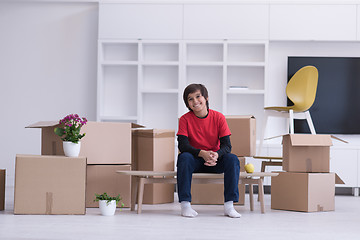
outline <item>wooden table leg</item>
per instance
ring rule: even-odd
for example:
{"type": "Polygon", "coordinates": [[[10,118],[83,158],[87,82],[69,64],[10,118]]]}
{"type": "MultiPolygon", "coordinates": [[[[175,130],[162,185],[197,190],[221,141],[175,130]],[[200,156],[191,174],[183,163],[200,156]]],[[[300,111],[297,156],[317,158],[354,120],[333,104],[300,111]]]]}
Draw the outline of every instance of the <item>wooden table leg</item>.
{"type": "Polygon", "coordinates": [[[137,198],[137,190],[138,184],[139,180],[138,182],[138,177],[134,176],[132,176],[131,194],[131,206],[130,210],[133,211],[135,211],[135,206],[137,198]]]}
{"type": "Polygon", "coordinates": [[[249,190],[250,206],[250,210],[252,211],[254,210],[254,206],[253,193],[253,184],[251,183],[249,183],[249,190]]]}
{"type": "Polygon", "coordinates": [[[263,181],[260,177],[258,180],[258,196],[260,200],[261,212],[261,213],[265,213],[264,198],[264,192],[263,181]]]}
{"type": "Polygon", "coordinates": [[[142,209],[143,196],[144,190],[144,183],[145,179],[142,177],[139,178],[138,189],[138,193],[137,200],[138,204],[137,209],[137,213],[140,214],[142,209]]]}

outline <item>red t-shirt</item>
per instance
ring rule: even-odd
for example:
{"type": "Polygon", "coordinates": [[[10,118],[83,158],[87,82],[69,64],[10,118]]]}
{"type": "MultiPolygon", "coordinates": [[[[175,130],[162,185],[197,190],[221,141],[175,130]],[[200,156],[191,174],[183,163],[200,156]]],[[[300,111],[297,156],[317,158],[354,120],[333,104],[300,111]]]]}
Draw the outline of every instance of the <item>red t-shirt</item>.
{"type": "Polygon", "coordinates": [[[226,136],[231,135],[231,133],[224,116],[222,113],[209,109],[209,112],[207,118],[199,118],[191,111],[190,111],[182,116],[179,121],[179,129],[177,135],[183,135],[188,137],[190,145],[197,149],[206,150],[211,150],[215,152],[220,149],[220,138],[226,136]]]}

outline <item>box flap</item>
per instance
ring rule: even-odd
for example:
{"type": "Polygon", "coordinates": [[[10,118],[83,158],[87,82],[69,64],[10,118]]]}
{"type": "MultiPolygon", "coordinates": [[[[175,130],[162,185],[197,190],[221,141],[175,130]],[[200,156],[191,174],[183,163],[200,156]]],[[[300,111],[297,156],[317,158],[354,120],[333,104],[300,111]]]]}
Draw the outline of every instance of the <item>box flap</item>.
{"type": "Polygon", "coordinates": [[[335,139],[344,143],[348,143],[348,142],[333,135],[331,135],[331,138],[335,139]]]}
{"type": "Polygon", "coordinates": [[[254,119],[256,118],[252,115],[226,115],[225,117],[228,119],[234,119],[232,118],[240,119],[238,118],[248,119],[252,118],[254,119]]]}
{"type": "Polygon", "coordinates": [[[335,184],[345,184],[345,182],[338,176],[339,175],[335,173],[335,184]]]}
{"type": "Polygon", "coordinates": [[[171,137],[175,137],[175,130],[171,129],[136,129],[138,130],[134,131],[134,135],[142,137],[151,137],[162,138],[171,137]]]}
{"type": "Polygon", "coordinates": [[[131,128],[144,128],[145,126],[135,123],[131,123],[131,128]]]}
{"type": "Polygon", "coordinates": [[[38,122],[37,122],[26,127],[24,128],[37,128],[52,127],[58,125],[59,125],[59,121],[40,121],[38,122]]]}
{"type": "Polygon", "coordinates": [[[294,146],[332,146],[331,136],[329,135],[321,135],[315,134],[317,135],[309,134],[289,134],[290,138],[291,145],[294,146]]]}

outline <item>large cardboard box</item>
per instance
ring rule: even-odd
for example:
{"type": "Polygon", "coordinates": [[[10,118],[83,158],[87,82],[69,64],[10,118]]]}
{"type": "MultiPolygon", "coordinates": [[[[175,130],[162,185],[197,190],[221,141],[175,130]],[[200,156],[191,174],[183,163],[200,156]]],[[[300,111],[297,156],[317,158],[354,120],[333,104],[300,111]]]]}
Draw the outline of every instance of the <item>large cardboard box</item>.
{"type": "Polygon", "coordinates": [[[254,116],[225,116],[229,127],[231,132],[230,138],[232,146],[232,152],[238,156],[245,156],[250,157],[256,155],[256,120],[254,116]]]}
{"type": "MultiPolygon", "coordinates": [[[[175,163],[175,130],[157,129],[137,129],[133,131],[133,169],[149,171],[173,171],[175,163]]],[[[148,204],[170,203],[174,201],[174,194],[175,188],[174,184],[146,184],[144,188],[144,194],[143,203],[148,204]]]]}
{"type": "Polygon", "coordinates": [[[80,157],[76,158],[57,156],[16,155],[15,176],[14,212],[14,214],[85,214],[85,198],[86,176],[86,157],[80,157]]]}
{"type": "MultiPolygon", "coordinates": [[[[82,132],[87,134],[81,141],[81,147],[80,156],[86,156],[88,164],[131,164],[131,129],[135,127],[141,127],[143,126],[131,123],[105,122],[92,122],[90,121],[82,127],[82,132]]],[[[41,151],[41,155],[58,155],[62,156],[64,155],[61,138],[54,133],[54,128],[59,126],[58,121],[43,121],[32,124],[26,128],[42,128],[41,151]]]]}
{"type": "Polygon", "coordinates": [[[86,200],[86,207],[98,207],[98,202],[94,202],[95,197],[95,193],[101,194],[105,192],[110,196],[116,196],[120,194],[122,201],[125,205],[125,207],[130,207],[131,203],[131,177],[123,175],[116,173],[116,171],[127,171],[131,170],[131,165],[87,165],[86,200]]]}
{"type": "Polygon", "coordinates": [[[283,136],[283,162],[282,166],[284,171],[293,172],[329,172],[330,168],[329,166],[330,158],[330,146],[332,146],[332,141],[330,135],[326,135],[298,134],[289,134],[283,136]]]}
{"type": "Polygon", "coordinates": [[[307,212],[332,211],[335,209],[335,173],[306,173],[284,172],[280,172],[278,176],[271,178],[271,208],[273,209],[298,211],[307,212]]]}
{"type": "Polygon", "coordinates": [[[4,210],[5,208],[5,188],[6,174],[6,170],[4,169],[0,169],[0,210],[4,210]]]}
{"type": "MultiPolygon", "coordinates": [[[[224,204],[224,185],[222,184],[192,184],[191,188],[192,200],[192,204],[213,205],[220,204],[224,204]]],[[[234,204],[240,205],[244,205],[245,199],[245,185],[243,184],[239,184],[239,202],[234,204]]],[[[239,157],[240,165],[240,171],[244,173],[245,158],[243,157],[239,157]]]]}

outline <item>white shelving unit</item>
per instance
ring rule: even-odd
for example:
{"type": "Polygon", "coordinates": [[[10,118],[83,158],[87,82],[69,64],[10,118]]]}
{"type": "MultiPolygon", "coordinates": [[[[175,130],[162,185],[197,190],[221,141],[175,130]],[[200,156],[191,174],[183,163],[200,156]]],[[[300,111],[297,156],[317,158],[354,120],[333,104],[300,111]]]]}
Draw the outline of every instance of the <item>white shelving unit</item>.
{"type": "Polygon", "coordinates": [[[97,121],[130,121],[142,124],[148,127],[177,129],[177,119],[187,111],[182,98],[183,90],[189,83],[202,83],[209,89],[209,95],[210,107],[225,114],[232,115],[253,115],[257,118],[261,118],[265,98],[267,55],[268,42],[244,42],[240,41],[234,42],[224,40],[212,41],[187,41],[183,40],[173,41],[138,40],[130,41],[119,40],[119,41],[99,40],[98,112],[97,121]]]}

